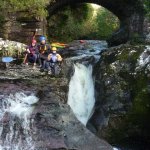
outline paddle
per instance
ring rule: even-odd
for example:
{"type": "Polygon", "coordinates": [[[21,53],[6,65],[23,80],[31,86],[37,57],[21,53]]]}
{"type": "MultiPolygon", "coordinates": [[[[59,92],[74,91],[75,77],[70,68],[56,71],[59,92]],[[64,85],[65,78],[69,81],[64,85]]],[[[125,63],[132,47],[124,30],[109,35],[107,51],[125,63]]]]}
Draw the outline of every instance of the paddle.
{"type": "Polygon", "coordinates": [[[12,57],[2,57],[2,62],[7,63],[9,63],[13,61],[13,60],[17,60],[12,57]]]}
{"type": "Polygon", "coordinates": [[[53,47],[64,48],[68,45],[67,44],[61,43],[56,42],[58,43],[52,43],[51,46],[53,47]]]}

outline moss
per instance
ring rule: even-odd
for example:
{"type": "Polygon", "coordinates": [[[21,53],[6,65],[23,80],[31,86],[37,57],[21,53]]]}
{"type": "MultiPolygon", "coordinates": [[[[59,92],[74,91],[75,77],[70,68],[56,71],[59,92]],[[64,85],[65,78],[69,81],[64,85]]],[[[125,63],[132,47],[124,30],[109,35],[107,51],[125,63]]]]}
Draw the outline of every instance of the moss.
{"type": "Polygon", "coordinates": [[[116,62],[117,56],[116,58],[116,53],[112,53],[108,55],[106,54],[104,54],[104,61],[106,64],[110,64],[114,62],[115,60],[116,62]]]}
{"type": "Polygon", "coordinates": [[[133,46],[127,47],[123,49],[121,54],[117,56],[117,59],[121,61],[128,61],[132,63],[136,63],[138,58],[139,58],[140,54],[142,53],[145,48],[145,46],[141,45],[137,45],[139,46],[133,46]],[[134,51],[132,54],[131,51],[134,51]]]}
{"type": "Polygon", "coordinates": [[[141,146],[145,144],[147,144],[145,146],[147,147],[150,140],[150,115],[150,102],[149,98],[150,96],[147,85],[148,83],[148,79],[144,73],[137,75],[136,79],[132,80],[132,78],[128,77],[127,79],[127,74],[124,75],[129,82],[133,97],[133,105],[129,112],[125,115],[123,115],[120,119],[120,117],[116,119],[117,121],[116,125],[109,128],[108,140],[113,144],[113,143],[117,143],[122,146],[124,146],[126,147],[132,143],[133,148],[134,147],[141,142],[141,146]],[[141,140],[142,138],[143,140],[143,141],[141,140]]]}
{"type": "Polygon", "coordinates": [[[110,68],[112,67],[109,66],[106,68],[106,73],[107,71],[108,75],[110,75],[114,73],[114,70],[110,68]]]}
{"type": "MultiPolygon", "coordinates": [[[[129,68],[127,67],[122,68],[116,72],[113,71],[105,61],[107,61],[107,63],[110,56],[106,57],[104,62],[106,65],[106,72],[109,76],[114,75],[115,75],[122,79],[123,80],[119,82],[120,87],[119,88],[124,91],[129,90],[131,94],[132,106],[128,111],[129,112],[125,114],[111,119],[105,133],[105,137],[113,146],[115,142],[119,144],[117,145],[124,147],[128,147],[139,150],[145,149],[150,146],[149,144],[150,138],[150,99],[149,101],[150,94],[148,88],[149,79],[148,78],[144,71],[145,70],[141,71],[135,73],[134,75],[137,62],[137,60],[142,52],[144,51],[145,47],[144,45],[139,45],[135,46],[131,45],[133,46],[124,46],[123,48],[119,48],[114,51],[115,55],[118,50],[118,54],[115,59],[119,61],[120,64],[125,64],[129,65],[129,68]],[[130,52],[134,50],[133,54],[130,52]]],[[[112,61],[110,59],[109,63],[112,61]]],[[[111,56],[113,55],[112,53],[111,56]]]]}
{"type": "Polygon", "coordinates": [[[128,59],[128,55],[129,57],[128,53],[129,51],[130,50],[126,49],[122,51],[120,55],[117,56],[117,59],[121,61],[127,61],[128,59]]]}

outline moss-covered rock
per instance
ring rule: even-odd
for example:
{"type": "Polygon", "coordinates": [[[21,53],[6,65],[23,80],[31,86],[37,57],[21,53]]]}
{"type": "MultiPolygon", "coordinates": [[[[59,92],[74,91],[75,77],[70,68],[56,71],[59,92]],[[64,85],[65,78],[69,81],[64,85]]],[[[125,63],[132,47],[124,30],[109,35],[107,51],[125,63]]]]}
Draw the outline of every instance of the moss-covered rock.
{"type": "Polygon", "coordinates": [[[102,53],[101,60],[96,64],[94,73],[96,80],[95,79],[96,97],[96,111],[91,119],[91,123],[98,129],[98,135],[107,139],[113,144],[117,143],[121,146],[133,145],[129,147],[140,150],[149,148],[150,134],[150,118],[149,120],[150,112],[150,102],[149,98],[150,96],[149,67],[150,61],[149,50],[149,46],[141,45],[127,45],[123,45],[109,49],[102,53]]]}

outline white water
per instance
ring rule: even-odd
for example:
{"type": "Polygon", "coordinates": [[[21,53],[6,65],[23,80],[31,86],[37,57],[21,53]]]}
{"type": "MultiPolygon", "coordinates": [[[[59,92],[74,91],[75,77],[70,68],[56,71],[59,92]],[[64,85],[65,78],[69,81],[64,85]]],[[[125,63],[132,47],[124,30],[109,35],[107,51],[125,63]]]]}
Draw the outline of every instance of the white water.
{"type": "Polygon", "coordinates": [[[77,64],[75,65],[74,66],[75,70],[74,74],[71,79],[69,86],[68,103],[72,109],[74,113],[78,120],[86,126],[87,123],[92,113],[92,111],[94,107],[95,102],[94,91],[94,85],[92,75],[92,67],[91,65],[87,67],[81,64],[77,64]]]}
{"type": "Polygon", "coordinates": [[[34,108],[31,104],[33,104],[37,102],[38,100],[38,98],[33,94],[28,95],[23,92],[19,92],[15,94],[11,94],[8,96],[0,95],[1,104],[0,109],[0,150],[35,150],[34,147],[34,143],[33,143],[31,134],[32,130],[31,130],[33,122],[30,118],[30,116],[34,108]],[[5,119],[9,117],[9,121],[6,123],[3,122],[4,118],[5,119]],[[10,116],[6,117],[6,115],[7,114],[10,116]],[[7,135],[4,137],[2,136],[7,135]],[[21,129],[22,131],[19,130],[21,129]],[[6,129],[7,127],[7,131],[6,129]]]}
{"type": "Polygon", "coordinates": [[[67,61],[67,59],[72,60],[78,60],[82,59],[86,57],[94,56],[96,60],[99,60],[100,58],[99,52],[100,54],[100,52],[108,47],[108,45],[106,41],[90,40],[84,40],[87,44],[87,49],[85,50],[81,50],[80,48],[76,50],[76,56],[70,57],[66,59],[67,61]]]}

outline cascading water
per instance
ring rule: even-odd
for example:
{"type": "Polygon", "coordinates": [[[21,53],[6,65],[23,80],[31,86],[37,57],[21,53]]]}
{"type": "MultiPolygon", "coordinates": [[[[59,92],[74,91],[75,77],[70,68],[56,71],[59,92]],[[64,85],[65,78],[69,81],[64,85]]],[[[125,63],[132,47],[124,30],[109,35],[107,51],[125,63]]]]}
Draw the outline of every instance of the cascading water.
{"type": "Polygon", "coordinates": [[[85,41],[85,42],[87,46],[85,50],[83,50],[79,45],[79,49],[76,50],[76,55],[68,59],[68,61],[74,61],[78,62],[78,60],[82,60],[83,64],[81,62],[80,64],[78,63],[74,65],[74,71],[75,69],[74,75],[73,75],[69,84],[68,103],[72,109],[75,115],[78,119],[81,122],[86,126],[87,123],[89,119],[92,114],[95,102],[94,91],[94,84],[92,74],[92,65],[87,66],[83,65],[87,63],[84,63],[84,59],[88,57],[89,58],[94,56],[95,61],[93,62],[95,63],[100,59],[100,55],[99,55],[101,51],[107,48],[107,46],[108,46],[106,41],[101,41],[87,40],[89,41],[85,41]]]}
{"type": "MultiPolygon", "coordinates": [[[[71,79],[69,84],[68,103],[73,111],[75,115],[80,122],[86,126],[87,123],[91,116],[94,111],[95,99],[94,92],[95,94],[94,87],[94,83],[92,75],[92,65],[85,66],[84,60],[83,59],[83,64],[78,63],[74,64],[74,73],[71,79]]],[[[101,51],[107,48],[107,43],[104,41],[94,41],[90,40],[92,41],[85,41],[89,44],[92,45],[93,49],[92,51],[87,49],[88,50],[77,50],[77,55],[68,59],[70,61],[77,61],[85,58],[88,57],[94,56],[95,60],[95,64],[100,58],[100,55],[99,55],[101,51]]],[[[115,147],[113,147],[113,150],[122,150],[115,147]]]]}
{"type": "Polygon", "coordinates": [[[74,74],[71,79],[69,86],[68,104],[69,104],[73,111],[76,116],[80,122],[82,122],[85,126],[90,117],[95,103],[94,92],[94,85],[92,75],[92,66],[90,65],[87,67],[82,64],[75,64],[74,66],[75,70],[74,74]]]}
{"type": "Polygon", "coordinates": [[[17,92],[19,93],[11,94],[8,96],[4,95],[0,95],[0,150],[35,150],[34,148],[34,144],[32,140],[32,136],[31,136],[33,131],[32,128],[33,121],[34,120],[30,119],[30,115],[32,112],[34,108],[32,105],[38,101],[38,98],[33,94],[28,94],[24,92],[17,92]]]}

